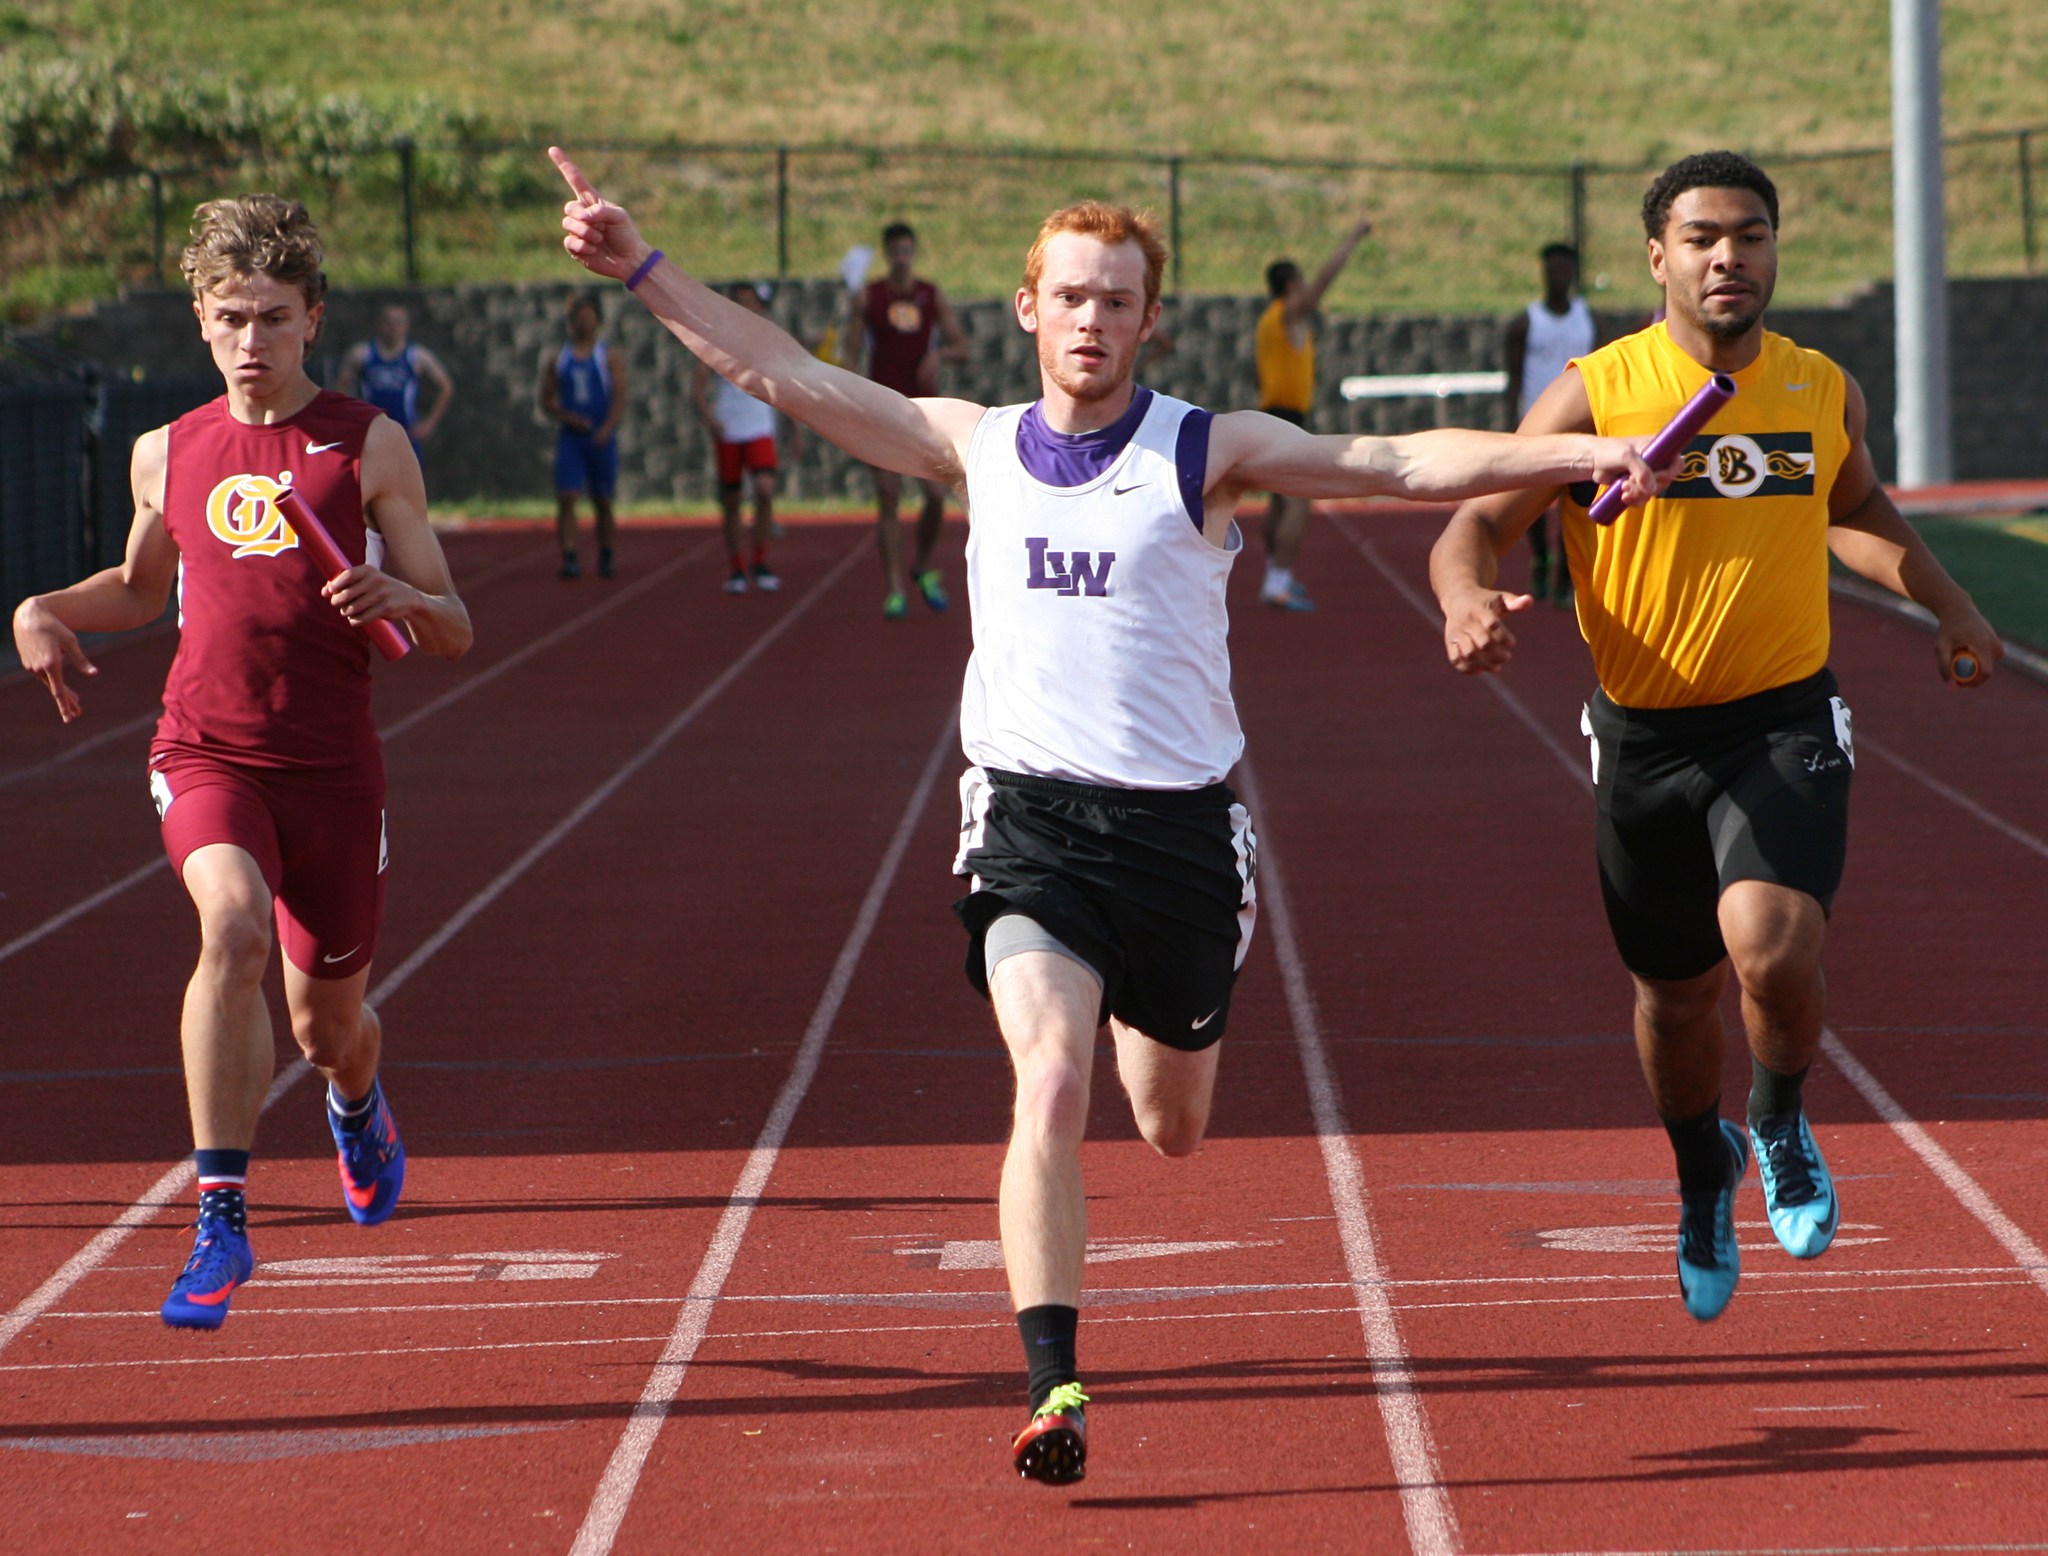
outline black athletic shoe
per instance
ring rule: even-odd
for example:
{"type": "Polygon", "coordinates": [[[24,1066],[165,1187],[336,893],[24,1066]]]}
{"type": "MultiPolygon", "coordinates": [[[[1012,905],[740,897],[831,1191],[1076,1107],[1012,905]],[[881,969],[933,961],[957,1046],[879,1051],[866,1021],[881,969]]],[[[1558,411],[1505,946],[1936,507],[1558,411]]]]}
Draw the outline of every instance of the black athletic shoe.
{"type": "Polygon", "coordinates": [[[1021,1477],[1055,1485],[1071,1484],[1084,1478],[1086,1453],[1085,1405],[1089,1399],[1078,1382],[1057,1386],[1029,1423],[1012,1442],[1013,1462],[1021,1477]]]}

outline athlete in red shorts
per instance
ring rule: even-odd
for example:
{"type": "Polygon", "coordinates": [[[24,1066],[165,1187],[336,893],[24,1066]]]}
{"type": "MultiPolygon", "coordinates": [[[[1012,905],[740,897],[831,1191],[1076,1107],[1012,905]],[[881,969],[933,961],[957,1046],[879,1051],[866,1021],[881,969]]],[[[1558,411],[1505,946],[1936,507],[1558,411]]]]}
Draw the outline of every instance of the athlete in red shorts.
{"type": "Polygon", "coordinates": [[[427,519],[423,479],[405,431],[372,406],[318,388],[303,367],[323,314],[322,244],[303,205],[258,194],[201,205],[182,262],[203,336],[226,383],[223,397],[136,442],[130,471],[137,510],[123,563],[16,609],[14,635],[22,663],[48,686],[66,723],[83,711],[65,671],[94,674],[76,634],[128,630],[155,620],[178,583],[181,635],[148,768],[167,852],[201,918],[202,954],[185,996],[181,1032],[201,1201],[194,1250],[161,1312],[174,1327],[218,1328],[232,1292],[252,1271],[243,1194],[256,1125],[276,1062],[262,983],[275,915],[293,1035],[309,1062],[324,1073],[347,1210],[358,1223],[378,1224],[394,1210],[406,1161],[377,1079],[382,1027],[363,999],[380,926],[385,882],[384,773],[370,706],[370,651],[362,624],[393,619],[427,652],[452,660],[470,646],[472,629],[427,519]],[[326,579],[278,508],[286,488],[303,498],[357,565],[326,579]]]}
{"type": "MultiPolygon", "coordinates": [[[[781,583],[767,563],[767,545],[774,532],[773,504],[777,488],[777,414],[771,406],[746,394],[699,362],[693,378],[693,400],[713,438],[724,538],[729,552],[730,570],[724,587],[727,593],[743,594],[751,587],[773,593],[781,583]],[[741,512],[743,479],[752,487],[751,557],[741,512]]],[[[757,316],[768,317],[769,297],[766,286],[741,281],[728,288],[727,295],[757,316]]]]}

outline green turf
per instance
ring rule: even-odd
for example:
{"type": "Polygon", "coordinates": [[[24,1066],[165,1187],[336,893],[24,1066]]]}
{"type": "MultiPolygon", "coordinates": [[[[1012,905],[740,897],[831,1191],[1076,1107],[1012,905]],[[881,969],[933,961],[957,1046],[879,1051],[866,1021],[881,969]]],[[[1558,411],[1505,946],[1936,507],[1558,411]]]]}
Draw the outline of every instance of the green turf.
{"type": "Polygon", "coordinates": [[[1912,521],[1950,573],[1967,589],[2000,633],[2034,648],[2048,650],[2048,516],[2005,514],[1962,517],[1919,517],[1912,521]]]}
{"type": "MultiPolygon", "coordinates": [[[[0,62],[118,52],[133,79],[350,95],[403,120],[421,97],[503,139],[589,148],[592,169],[637,206],[668,245],[710,273],[767,273],[775,267],[772,154],[648,157],[599,149],[623,139],[1064,148],[1058,161],[798,156],[791,168],[790,270],[817,276],[892,215],[919,223],[931,272],[962,296],[1006,292],[1036,218],[1052,204],[1091,193],[1166,207],[1165,171],[1114,160],[1117,152],[1564,167],[1575,158],[1632,170],[1717,144],[1786,156],[1889,144],[1888,20],[1885,6],[1733,0],[1702,10],[1628,0],[1216,0],[1103,6],[1087,0],[688,0],[452,0],[422,8],[332,0],[237,10],[225,35],[218,4],[185,0],[0,0],[0,62]]],[[[1183,171],[1182,281],[1190,292],[1255,292],[1265,261],[1285,252],[1314,264],[1354,211],[1372,211],[1381,224],[1329,299],[1334,312],[1497,311],[1524,301],[1538,281],[1533,250],[1568,226],[1564,178],[1190,166],[1183,171]]],[[[430,284],[561,275],[553,178],[535,152],[524,151],[482,164],[461,201],[433,198],[422,212],[419,265],[430,284]]],[[[1822,303],[1891,272],[1889,164],[1883,157],[1777,166],[1786,199],[1783,302],[1822,303]]],[[[2035,0],[1948,0],[1943,8],[1945,125],[1951,134],[2041,122],[2048,113],[2048,7],[2035,0]]],[[[45,273],[10,300],[8,276],[98,253],[129,282],[148,274],[149,222],[136,185],[109,203],[13,213],[0,231],[1,304],[48,305],[72,298],[45,273]]],[[[1949,155],[1951,262],[1957,274],[2017,273],[2023,266],[2015,144],[2008,140],[1949,155]]],[[[333,233],[337,282],[368,285],[400,274],[390,157],[304,175],[295,188],[333,233]]],[[[1588,282],[1606,307],[1651,305],[1635,211],[1646,179],[1633,170],[1592,177],[1587,190],[1588,282]]],[[[214,174],[170,189],[174,234],[178,207],[223,191],[214,174]]]]}

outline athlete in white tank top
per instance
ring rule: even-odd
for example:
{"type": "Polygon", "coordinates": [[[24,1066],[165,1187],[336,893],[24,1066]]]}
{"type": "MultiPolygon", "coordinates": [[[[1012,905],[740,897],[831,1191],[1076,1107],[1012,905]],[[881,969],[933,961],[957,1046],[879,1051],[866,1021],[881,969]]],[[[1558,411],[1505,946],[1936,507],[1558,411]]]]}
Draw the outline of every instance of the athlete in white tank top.
{"type": "Polygon", "coordinates": [[[1518,416],[1526,415],[1534,400],[1573,360],[1592,352],[1596,343],[1596,325],[1590,310],[1583,298],[1573,296],[1564,315],[1553,313],[1541,299],[1528,305],[1518,416]]]}
{"type": "Polygon", "coordinates": [[[1208,415],[1185,402],[1154,394],[1123,451],[1083,485],[1053,486],[1033,475],[1018,451],[1027,405],[995,408],[982,417],[967,453],[966,482],[971,521],[967,573],[975,646],[965,674],[961,718],[964,753],[978,766],[1110,787],[1183,790],[1221,782],[1245,745],[1230,692],[1225,585],[1242,540],[1233,529],[1227,550],[1204,538],[1200,510],[1190,513],[1176,460],[1185,417],[1208,415]]]}

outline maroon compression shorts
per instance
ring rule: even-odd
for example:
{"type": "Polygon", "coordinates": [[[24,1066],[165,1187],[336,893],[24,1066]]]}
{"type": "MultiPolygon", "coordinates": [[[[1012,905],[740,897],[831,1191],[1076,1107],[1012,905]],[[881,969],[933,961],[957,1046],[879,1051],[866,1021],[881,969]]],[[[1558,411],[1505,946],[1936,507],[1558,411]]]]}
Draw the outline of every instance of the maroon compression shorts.
{"type": "Polygon", "coordinates": [[[227,763],[180,755],[156,759],[149,776],[167,855],[180,879],[187,857],[204,845],[228,843],[251,854],[273,896],[281,948],[293,965],[311,977],[347,979],[368,966],[374,955],[383,917],[387,856],[382,793],[338,794],[296,785],[265,772],[227,763]]]}

